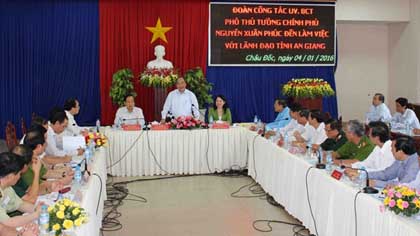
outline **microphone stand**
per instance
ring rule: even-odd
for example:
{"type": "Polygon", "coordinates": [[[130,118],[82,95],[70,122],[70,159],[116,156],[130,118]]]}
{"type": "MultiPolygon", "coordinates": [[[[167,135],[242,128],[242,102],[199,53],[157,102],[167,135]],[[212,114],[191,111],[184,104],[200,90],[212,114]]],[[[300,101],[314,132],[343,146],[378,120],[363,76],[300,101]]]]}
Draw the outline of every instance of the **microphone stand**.
{"type": "Polygon", "coordinates": [[[366,174],[366,187],[363,188],[363,193],[370,194],[375,194],[379,192],[378,190],[374,188],[369,186],[369,176],[368,171],[367,171],[364,169],[349,167],[347,167],[343,165],[340,167],[343,169],[347,168],[355,170],[364,171],[366,174]]]}

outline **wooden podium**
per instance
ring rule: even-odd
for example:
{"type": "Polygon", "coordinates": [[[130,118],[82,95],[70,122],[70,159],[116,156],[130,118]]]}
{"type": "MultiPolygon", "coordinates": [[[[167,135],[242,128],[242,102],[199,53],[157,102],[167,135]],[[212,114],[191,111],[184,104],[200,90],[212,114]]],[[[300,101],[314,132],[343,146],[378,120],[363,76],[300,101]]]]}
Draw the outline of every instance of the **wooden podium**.
{"type": "Polygon", "coordinates": [[[167,88],[154,88],[154,120],[159,121],[161,120],[161,112],[167,96],[168,92],[167,93],[167,88]]]}

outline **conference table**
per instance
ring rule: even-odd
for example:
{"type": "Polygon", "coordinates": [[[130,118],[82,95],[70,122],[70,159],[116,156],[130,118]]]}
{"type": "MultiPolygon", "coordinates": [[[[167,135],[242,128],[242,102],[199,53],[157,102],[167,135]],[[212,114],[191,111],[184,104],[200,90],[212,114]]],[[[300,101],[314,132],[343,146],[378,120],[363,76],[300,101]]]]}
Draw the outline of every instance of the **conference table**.
{"type": "Polygon", "coordinates": [[[122,131],[109,128],[104,131],[110,142],[107,164],[108,172],[117,176],[141,176],[171,174],[200,174],[211,173],[235,167],[247,167],[249,175],[269,194],[290,214],[301,221],[312,233],[322,236],[344,236],[348,235],[371,236],[375,235],[388,236],[402,235],[407,236],[420,236],[420,221],[415,218],[408,218],[396,215],[389,211],[381,209],[382,202],[378,195],[356,194],[360,191],[355,184],[345,178],[339,181],[331,177],[329,171],[317,169],[313,167],[316,160],[290,153],[272,142],[243,127],[235,127],[228,129],[145,131],[122,131]],[[312,210],[316,225],[313,221],[310,209],[312,210]],[[356,213],[357,215],[357,235],[356,232],[356,213]]]}

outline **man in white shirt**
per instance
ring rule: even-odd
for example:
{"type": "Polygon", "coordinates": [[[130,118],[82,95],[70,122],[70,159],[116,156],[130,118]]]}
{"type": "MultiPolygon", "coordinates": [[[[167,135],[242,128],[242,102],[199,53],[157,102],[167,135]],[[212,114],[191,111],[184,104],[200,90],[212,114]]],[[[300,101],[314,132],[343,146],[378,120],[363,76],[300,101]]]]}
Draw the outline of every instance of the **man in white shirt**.
{"type": "Polygon", "coordinates": [[[76,136],[80,134],[81,133],[81,129],[77,124],[74,117],[76,115],[79,113],[80,107],[78,100],[74,99],[75,98],[71,98],[66,100],[64,104],[64,108],[66,115],[68,119],[68,126],[66,127],[64,135],[71,136],[76,136]]]}
{"type": "Polygon", "coordinates": [[[145,125],[145,121],[143,113],[141,108],[137,107],[135,107],[135,99],[133,95],[129,94],[125,96],[124,100],[124,104],[125,106],[118,109],[115,116],[114,124],[118,125],[122,125],[124,124],[128,125],[139,124],[143,127],[145,125]]]}
{"type": "Polygon", "coordinates": [[[392,118],[389,108],[384,103],[384,99],[385,101],[384,95],[380,93],[376,93],[373,98],[372,100],[372,104],[366,116],[367,123],[372,122],[370,121],[375,121],[390,122],[392,118]]]}
{"type": "Polygon", "coordinates": [[[64,111],[56,109],[50,112],[50,124],[47,131],[47,146],[45,151],[47,155],[52,156],[57,156],[61,157],[81,155],[85,152],[81,147],[78,150],[67,152],[63,150],[63,140],[61,135],[64,131],[68,124],[68,120],[64,111]]]}
{"type": "Polygon", "coordinates": [[[296,146],[302,147],[306,147],[306,142],[310,140],[312,137],[312,135],[315,131],[314,127],[311,126],[308,121],[310,112],[308,109],[304,109],[299,112],[298,120],[297,120],[299,124],[293,132],[293,136],[291,139],[293,145],[296,146]]]}
{"type": "Polygon", "coordinates": [[[415,129],[420,129],[420,124],[418,119],[414,111],[408,108],[409,103],[407,99],[405,98],[399,97],[401,98],[396,99],[396,112],[393,117],[391,122],[392,128],[401,129],[405,129],[407,123],[409,126],[410,130],[415,129]]]}
{"type": "Polygon", "coordinates": [[[376,145],[374,149],[364,161],[360,161],[352,164],[352,168],[360,168],[364,167],[368,171],[381,171],[392,165],[394,163],[395,159],[392,152],[392,142],[390,139],[390,134],[388,126],[385,123],[378,121],[374,122],[370,122],[369,125],[370,130],[369,133],[369,137],[372,143],[376,145]]]}
{"type": "Polygon", "coordinates": [[[164,123],[167,117],[174,117],[176,118],[182,116],[192,116],[198,119],[200,116],[199,107],[197,99],[194,93],[187,89],[186,90],[187,85],[184,78],[181,77],[177,79],[176,85],[177,89],[170,92],[167,97],[163,109],[161,113],[162,117],[161,123],[164,123]]]}
{"type": "Polygon", "coordinates": [[[309,119],[309,123],[314,129],[312,130],[311,139],[307,142],[309,143],[306,144],[311,145],[312,150],[316,151],[317,149],[318,151],[319,147],[328,137],[325,130],[324,118],[324,114],[323,114],[318,110],[314,110],[310,112],[309,119]]]}

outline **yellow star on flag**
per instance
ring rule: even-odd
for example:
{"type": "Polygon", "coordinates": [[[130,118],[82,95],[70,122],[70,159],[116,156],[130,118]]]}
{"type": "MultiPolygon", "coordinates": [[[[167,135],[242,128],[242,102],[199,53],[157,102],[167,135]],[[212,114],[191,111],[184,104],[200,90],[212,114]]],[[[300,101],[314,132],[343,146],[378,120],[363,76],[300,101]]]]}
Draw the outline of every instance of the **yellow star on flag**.
{"type": "Polygon", "coordinates": [[[165,35],[166,32],[172,29],[172,27],[162,27],[161,21],[159,16],[155,27],[145,27],[147,30],[153,33],[153,35],[152,39],[150,43],[152,43],[158,39],[160,38],[161,39],[165,42],[168,43],[165,35]]]}

